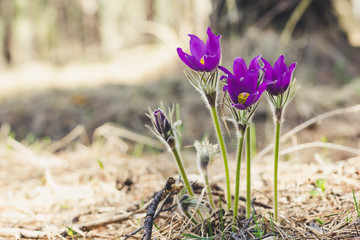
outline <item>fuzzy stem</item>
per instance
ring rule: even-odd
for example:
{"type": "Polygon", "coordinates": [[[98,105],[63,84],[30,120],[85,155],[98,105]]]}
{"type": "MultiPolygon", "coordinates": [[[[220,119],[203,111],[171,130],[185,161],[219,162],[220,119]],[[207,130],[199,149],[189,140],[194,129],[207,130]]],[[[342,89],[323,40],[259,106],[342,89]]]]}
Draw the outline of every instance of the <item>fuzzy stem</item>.
{"type": "Polygon", "coordinates": [[[183,180],[188,193],[190,197],[194,196],[194,194],[190,185],[181,160],[178,152],[176,148],[173,148],[172,151],[173,154],[177,163],[181,176],[183,180]]]}
{"type": "Polygon", "coordinates": [[[218,139],[222,155],[223,158],[225,171],[227,192],[227,206],[229,211],[231,208],[232,203],[231,198],[230,181],[228,164],[226,151],[224,141],[222,135],[218,118],[216,108],[215,106],[211,106],[211,111],[217,134],[218,139]]]}
{"type": "Polygon", "coordinates": [[[246,131],[246,155],[247,159],[246,172],[246,214],[247,218],[251,217],[251,144],[250,127],[248,127],[246,131]]]}
{"type": "MultiPolygon", "coordinates": [[[[234,207],[233,218],[234,223],[236,223],[236,221],[238,214],[239,193],[240,183],[240,177],[241,161],[243,149],[244,141],[244,137],[245,129],[243,130],[239,130],[239,135],[240,133],[239,140],[238,150],[237,157],[236,176],[234,203],[234,207]]],[[[234,224],[233,226],[233,232],[234,230],[234,224]]]]}
{"type": "Polygon", "coordinates": [[[210,184],[209,183],[208,174],[207,171],[204,175],[204,179],[206,186],[206,188],[210,204],[213,209],[217,208],[216,207],[212,196],[210,184]]]}
{"type": "Polygon", "coordinates": [[[184,213],[189,220],[190,218],[192,222],[196,225],[198,225],[198,223],[192,216],[188,211],[184,211],[184,213]]]}
{"type": "Polygon", "coordinates": [[[277,186],[278,180],[278,166],[279,148],[279,144],[281,121],[276,121],[275,123],[276,127],[275,132],[275,139],[274,158],[274,218],[275,222],[278,222],[278,184],[277,186]]]}

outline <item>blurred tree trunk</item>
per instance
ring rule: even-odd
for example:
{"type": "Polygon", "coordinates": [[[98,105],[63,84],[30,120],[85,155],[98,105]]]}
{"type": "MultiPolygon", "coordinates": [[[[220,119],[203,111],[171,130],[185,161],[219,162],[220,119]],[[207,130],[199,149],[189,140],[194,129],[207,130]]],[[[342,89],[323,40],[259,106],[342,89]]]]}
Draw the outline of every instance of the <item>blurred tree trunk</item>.
{"type": "Polygon", "coordinates": [[[2,56],[8,65],[12,63],[12,19],[14,14],[13,13],[13,4],[12,0],[1,0],[0,3],[0,15],[1,19],[3,22],[3,26],[2,47],[2,56]]]}
{"type": "Polygon", "coordinates": [[[91,52],[95,51],[98,55],[100,53],[101,45],[101,37],[100,33],[99,14],[100,16],[99,10],[99,6],[98,1],[94,0],[82,0],[81,2],[82,14],[81,12],[82,18],[82,26],[84,33],[83,40],[83,44],[87,50],[91,52]]]}

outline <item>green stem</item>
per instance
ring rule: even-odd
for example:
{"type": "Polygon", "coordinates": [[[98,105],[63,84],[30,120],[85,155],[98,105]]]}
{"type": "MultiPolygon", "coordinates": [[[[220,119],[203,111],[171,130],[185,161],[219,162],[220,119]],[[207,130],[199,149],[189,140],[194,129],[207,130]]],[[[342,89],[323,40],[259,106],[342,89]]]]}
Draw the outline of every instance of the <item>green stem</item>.
{"type": "MultiPolygon", "coordinates": [[[[193,197],[194,195],[193,191],[189,183],[188,179],[181,161],[180,157],[176,148],[175,148],[173,149],[172,150],[173,154],[177,163],[180,173],[184,182],[186,188],[189,195],[189,196],[193,197]]],[[[198,208],[197,212],[200,218],[203,220],[203,217],[199,209],[198,208]]]]}
{"type": "Polygon", "coordinates": [[[217,114],[216,108],[215,106],[211,106],[211,111],[217,134],[218,139],[221,150],[222,155],[224,163],[225,173],[226,179],[227,199],[227,204],[228,210],[230,210],[232,205],[231,198],[230,181],[228,164],[226,151],[224,142],[221,131],[217,114]]]}
{"type": "Polygon", "coordinates": [[[198,225],[198,223],[192,216],[189,212],[185,211],[184,213],[189,220],[190,218],[192,222],[196,225],[198,225]]]}
{"type": "Polygon", "coordinates": [[[247,155],[246,176],[246,214],[247,218],[251,217],[251,144],[250,127],[248,127],[246,131],[246,157],[247,155]]]}
{"type": "Polygon", "coordinates": [[[275,123],[276,125],[275,136],[275,140],[274,159],[274,218],[275,222],[278,222],[278,189],[277,185],[278,181],[278,166],[279,148],[280,130],[281,123],[279,122],[281,121],[276,121],[275,123]]]}
{"type": "MultiPolygon", "coordinates": [[[[245,131],[244,130],[240,130],[239,132],[240,136],[239,137],[239,141],[237,157],[236,176],[235,190],[234,205],[233,220],[235,224],[238,214],[239,193],[240,185],[240,177],[241,161],[243,149],[244,139],[244,135],[245,131]]],[[[234,230],[234,224],[233,226],[233,232],[234,230]]]]}
{"type": "Polygon", "coordinates": [[[213,209],[217,208],[216,207],[212,196],[211,189],[208,178],[208,173],[206,172],[204,176],[204,180],[206,185],[206,188],[210,204],[213,209]]]}
{"type": "Polygon", "coordinates": [[[172,149],[173,154],[177,163],[181,176],[183,180],[188,193],[190,196],[194,196],[194,194],[190,185],[186,174],[181,160],[177,150],[175,147],[174,149],[172,149]]]}

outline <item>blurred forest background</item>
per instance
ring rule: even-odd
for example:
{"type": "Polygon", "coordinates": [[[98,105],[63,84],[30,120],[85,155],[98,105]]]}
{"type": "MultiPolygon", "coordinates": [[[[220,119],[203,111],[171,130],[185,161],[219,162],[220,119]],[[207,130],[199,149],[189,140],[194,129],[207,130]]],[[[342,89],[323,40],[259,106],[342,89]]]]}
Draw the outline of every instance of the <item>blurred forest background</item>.
{"type": "MultiPolygon", "coordinates": [[[[215,34],[222,34],[223,66],[230,67],[234,58],[240,56],[248,61],[260,53],[272,63],[284,52],[287,64],[298,62],[295,75],[301,87],[286,116],[285,129],[289,129],[318,114],[340,107],[350,106],[360,101],[360,1],[356,0],[269,0],[265,1],[225,0],[184,0],[180,1],[158,0],[137,0],[133,1],[117,0],[0,0],[0,79],[1,84],[0,105],[0,124],[9,124],[16,139],[31,142],[37,139],[48,138],[54,140],[61,139],[80,124],[90,139],[95,129],[107,122],[114,122],[124,129],[145,135],[151,135],[143,125],[150,123],[144,113],[148,107],[156,108],[162,100],[166,106],[180,102],[186,145],[212,131],[208,113],[198,95],[184,77],[182,70],[186,66],[177,58],[176,47],[188,48],[188,33],[195,34],[206,40],[206,29],[209,25],[215,34]]],[[[353,123],[359,118],[348,117],[348,125],[340,122],[341,127],[332,126],[324,130],[328,139],[347,136],[351,146],[359,147],[360,128],[353,123]]],[[[272,124],[272,118],[265,100],[255,118],[259,123],[258,138],[266,140],[257,144],[263,146],[271,141],[273,130],[265,131],[266,127],[272,124]]],[[[311,137],[320,139],[324,133],[311,137]]],[[[127,138],[129,134],[123,134],[122,138],[127,138]]]]}

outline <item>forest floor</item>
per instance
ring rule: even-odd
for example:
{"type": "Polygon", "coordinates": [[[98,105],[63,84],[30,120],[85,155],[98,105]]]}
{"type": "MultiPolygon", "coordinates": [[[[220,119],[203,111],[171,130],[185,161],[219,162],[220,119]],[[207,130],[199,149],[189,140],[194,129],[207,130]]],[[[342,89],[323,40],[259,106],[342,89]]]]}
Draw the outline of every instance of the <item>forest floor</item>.
{"type": "MultiPolygon", "coordinates": [[[[155,150],[159,146],[146,136],[134,135],[139,141],[153,144],[152,150],[135,150],[136,144],[124,140],[129,133],[117,125],[106,124],[97,129],[91,144],[84,140],[86,135],[84,128],[79,127],[59,141],[36,141],[31,144],[15,140],[8,125],[4,124],[1,128],[0,144],[1,164],[0,180],[2,187],[0,191],[0,239],[38,237],[52,239],[72,238],[99,239],[120,239],[142,226],[146,212],[141,209],[164,185],[168,177],[178,178],[176,165],[169,153],[155,150]]],[[[280,162],[279,179],[279,188],[280,222],[274,225],[274,231],[280,239],[360,239],[359,217],[356,211],[352,190],[360,200],[359,192],[360,170],[358,148],[345,149],[346,155],[341,154],[344,149],[337,149],[332,146],[302,149],[297,141],[297,134],[323,135],[319,131],[321,127],[307,127],[296,133],[291,134],[283,143],[289,150],[280,162]],[[322,178],[326,183],[322,190],[317,183],[322,178]]],[[[257,202],[272,206],[273,165],[271,150],[262,157],[254,159],[252,170],[252,193],[257,202]]],[[[190,227],[181,229],[186,223],[178,208],[175,212],[162,212],[157,219],[152,233],[158,239],[178,239],[180,229],[184,234],[190,227]]],[[[346,113],[316,120],[327,130],[335,122],[345,122],[353,119],[348,115],[359,115],[359,106],[355,106],[346,113]]],[[[221,188],[225,186],[222,161],[219,155],[209,167],[211,182],[221,188]]],[[[186,148],[183,153],[187,170],[191,181],[202,182],[196,168],[194,151],[186,148]]],[[[258,214],[269,220],[271,210],[256,206],[258,214]]],[[[240,194],[245,197],[244,173],[242,174],[240,194]]],[[[230,160],[229,164],[231,170],[235,170],[235,161],[230,160]]],[[[129,238],[141,239],[142,231],[129,238]]],[[[231,171],[231,181],[234,182],[234,171],[231,171]]],[[[358,134],[359,130],[353,127],[353,133],[358,134]]],[[[341,138],[345,144],[350,138],[341,138]]],[[[234,155],[230,154],[230,159],[234,159],[234,155]]]]}

